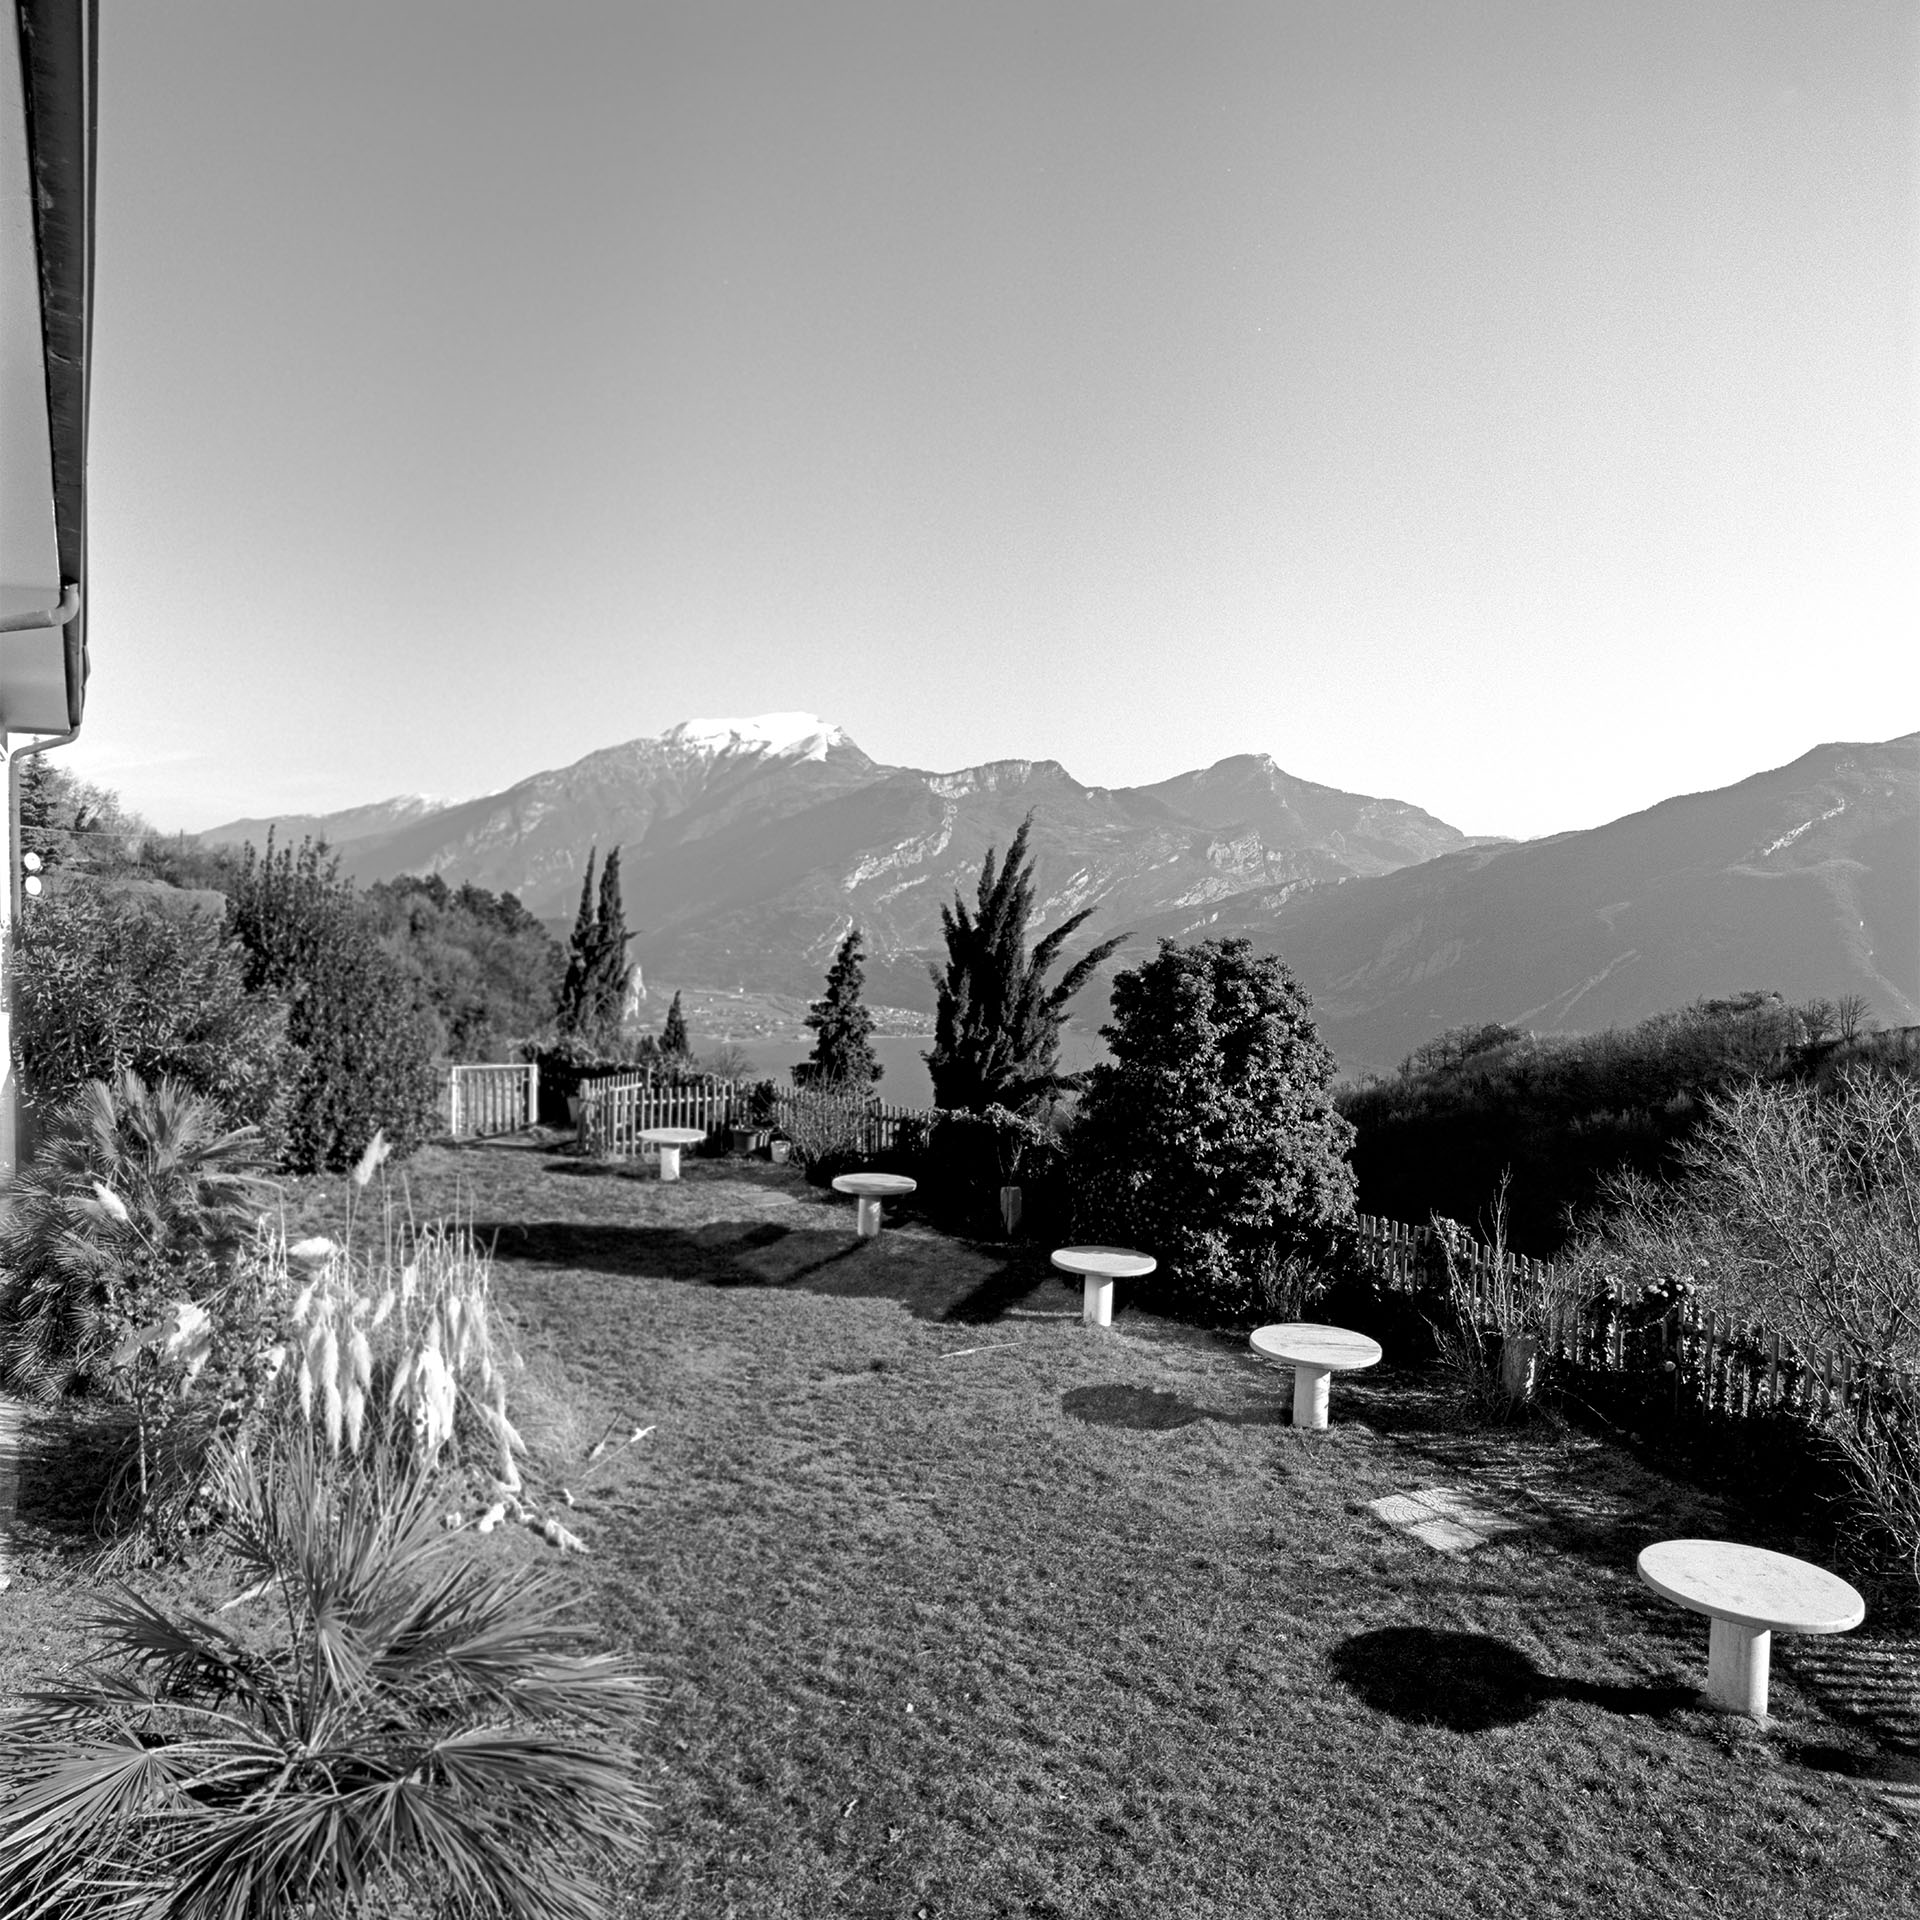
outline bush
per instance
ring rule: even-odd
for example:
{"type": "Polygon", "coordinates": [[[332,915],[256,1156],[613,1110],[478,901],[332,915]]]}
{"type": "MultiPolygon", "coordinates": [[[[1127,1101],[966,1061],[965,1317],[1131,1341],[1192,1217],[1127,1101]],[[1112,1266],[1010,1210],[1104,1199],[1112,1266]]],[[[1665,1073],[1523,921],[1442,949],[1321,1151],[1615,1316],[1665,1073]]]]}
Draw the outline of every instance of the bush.
{"type": "Polygon", "coordinates": [[[347,1168],[378,1130],[404,1155],[425,1136],[437,1109],[433,1023],[418,1003],[407,969],[383,946],[374,921],[359,908],[351,882],[339,877],[337,858],[308,840],[298,851],[274,848],[271,834],[265,856],[245,853],[234,896],[234,929],[246,950],[248,986],[280,995],[287,1003],[293,1078],[287,1105],[285,1163],[297,1171],[347,1168]]]}
{"type": "Polygon", "coordinates": [[[44,1690],[12,1721],[0,1757],[0,1915],[164,1913],[185,1920],[272,1914],[449,1913],[568,1920],[603,1910],[597,1878],[639,1850],[650,1805],[627,1737],[649,1704],[650,1686],[568,1620],[550,1580],[522,1569],[502,1573],[459,1551],[441,1527],[441,1498],[430,1479],[389,1469],[331,1473],[309,1444],[259,1469],[237,1458],[221,1479],[222,1544],[236,1565],[235,1593],[217,1615],[121,1592],[100,1602],[98,1660],[44,1690]]]}
{"type": "Polygon", "coordinates": [[[278,1143],[285,1090],[286,1006],[270,993],[249,993],[245,951],[226,930],[222,915],[202,907],[163,904],[160,896],[112,893],[84,880],[32,902],[17,924],[14,938],[15,1044],[26,1100],[36,1122],[68,1103],[89,1081],[109,1081],[126,1069],[149,1081],[165,1078],[215,1103],[229,1126],[257,1127],[270,1149],[278,1143]]]}
{"type": "Polygon", "coordinates": [[[450,889],[441,878],[405,876],[368,887],[363,904],[388,946],[415,975],[421,995],[439,1027],[437,1054],[460,1062],[503,1058],[505,1049],[549,1024],[565,962],[561,949],[511,891],[496,895],[469,883],[450,889]]]}
{"type": "Polygon", "coordinates": [[[1540,1258],[1554,1255],[1567,1240],[1573,1217],[1592,1208],[1610,1177],[1625,1169],[1659,1180],[1678,1172],[1680,1149],[1705,1119],[1710,1102],[1757,1078],[1786,1080],[1830,1073],[1836,1059],[1876,1051],[1865,1035],[1845,1048],[1807,1041],[1809,1016],[1776,993],[1752,993],[1702,1001],[1628,1027],[1585,1036],[1535,1036],[1497,1025],[1451,1030],[1415,1050],[1396,1075],[1342,1091],[1337,1104],[1356,1129],[1353,1159],[1361,1210],[1397,1219],[1479,1219],[1492,1204],[1503,1172],[1514,1182],[1512,1232],[1516,1246],[1540,1258]]]}
{"type": "Polygon", "coordinates": [[[1345,1158],[1352,1130],[1331,1106],[1332,1057],[1316,1035],[1306,998],[1280,960],[1257,956],[1245,939],[1181,946],[1162,940],[1158,957],[1115,978],[1112,1021],[1102,1029],[1113,1058],[1091,1069],[1068,1143],[1076,1238],[1138,1247],[1160,1261],[1153,1289],[1170,1307],[1209,1319],[1242,1321],[1303,1284],[1288,1257],[1317,1262],[1330,1230],[1352,1214],[1353,1179],[1345,1158]]]}
{"type": "MultiPolygon", "coordinates": [[[[1689,1288],[1706,1308],[1775,1328],[1803,1352],[1838,1348],[1860,1367],[1920,1368],[1920,1085],[1903,1075],[1858,1071],[1839,1075],[1825,1093],[1816,1086],[1757,1082],[1710,1103],[1705,1123],[1681,1152],[1681,1177],[1666,1188],[1626,1175],[1609,1186],[1610,1211],[1592,1221],[1570,1257],[1571,1273],[1590,1292],[1611,1292],[1629,1310],[1689,1288]]],[[[1856,1497],[1920,1580],[1920,1430],[1910,1396],[1875,1394],[1856,1418],[1836,1416],[1828,1432],[1846,1464],[1856,1497]]]]}

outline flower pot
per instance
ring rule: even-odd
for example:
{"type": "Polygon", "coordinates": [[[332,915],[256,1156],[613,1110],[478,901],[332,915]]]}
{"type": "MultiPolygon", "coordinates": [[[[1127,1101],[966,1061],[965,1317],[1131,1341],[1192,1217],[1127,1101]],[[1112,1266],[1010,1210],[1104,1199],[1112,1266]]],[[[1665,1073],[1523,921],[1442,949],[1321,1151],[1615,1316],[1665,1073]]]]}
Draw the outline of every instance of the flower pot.
{"type": "Polygon", "coordinates": [[[1009,1185],[999,1188],[999,1207],[1005,1233],[1011,1238],[1015,1233],[1022,1217],[1023,1190],[1017,1185],[1009,1185]]]}
{"type": "Polygon", "coordinates": [[[1531,1404],[1535,1396],[1538,1379],[1540,1342],[1537,1336],[1527,1333],[1514,1333],[1500,1342],[1500,1375],[1502,1390],[1510,1401],[1517,1405],[1531,1404]]]}

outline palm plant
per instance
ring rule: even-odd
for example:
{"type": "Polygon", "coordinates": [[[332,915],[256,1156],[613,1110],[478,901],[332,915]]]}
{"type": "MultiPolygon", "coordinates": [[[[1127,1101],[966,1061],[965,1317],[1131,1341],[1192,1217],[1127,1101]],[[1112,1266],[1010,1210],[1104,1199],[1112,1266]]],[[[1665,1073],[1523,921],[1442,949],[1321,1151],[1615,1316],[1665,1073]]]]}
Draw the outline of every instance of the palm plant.
{"type": "Polygon", "coordinates": [[[123,1591],[98,1616],[104,1660],[35,1697],[0,1737],[0,1919],[236,1920],[295,1913],[321,1920],[373,1911],[582,1920],[607,1910],[597,1875],[640,1844],[649,1805],[624,1737],[646,1713],[653,1686],[565,1619],[552,1574],[492,1571],[441,1528],[434,1481],[391,1463],[330,1475],[316,1446],[298,1440],[263,1471],[236,1456],[221,1485],[240,1592],[221,1609],[246,1626],[123,1591]]]}
{"type": "Polygon", "coordinates": [[[228,1129],[216,1105],[169,1077],[149,1084],[125,1069],[110,1083],[92,1080],[60,1111],[47,1140],[9,1194],[0,1229],[0,1388],[44,1401],[80,1382],[101,1386],[110,1378],[115,1350],[131,1328],[146,1324],[164,1299],[198,1297],[221,1275],[251,1230],[256,1211],[270,1190],[256,1128],[228,1129]]]}

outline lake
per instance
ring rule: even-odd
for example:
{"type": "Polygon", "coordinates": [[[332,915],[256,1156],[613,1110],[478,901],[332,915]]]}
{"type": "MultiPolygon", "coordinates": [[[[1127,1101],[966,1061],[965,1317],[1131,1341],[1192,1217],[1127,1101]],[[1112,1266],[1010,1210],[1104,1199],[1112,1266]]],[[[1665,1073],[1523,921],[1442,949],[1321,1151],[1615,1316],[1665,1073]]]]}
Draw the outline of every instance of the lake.
{"type": "MultiPolygon", "coordinates": [[[[877,1091],[884,1101],[915,1108],[932,1105],[932,1089],[922,1056],[932,1045],[931,1035],[878,1036],[870,1043],[884,1073],[877,1091]]],[[[810,1037],[802,1040],[744,1040],[739,1043],[754,1063],[758,1075],[781,1079],[793,1065],[810,1057],[813,1043],[810,1037]]],[[[1062,1037],[1061,1070],[1074,1072],[1108,1055],[1105,1043],[1095,1034],[1068,1030],[1062,1037]]]]}

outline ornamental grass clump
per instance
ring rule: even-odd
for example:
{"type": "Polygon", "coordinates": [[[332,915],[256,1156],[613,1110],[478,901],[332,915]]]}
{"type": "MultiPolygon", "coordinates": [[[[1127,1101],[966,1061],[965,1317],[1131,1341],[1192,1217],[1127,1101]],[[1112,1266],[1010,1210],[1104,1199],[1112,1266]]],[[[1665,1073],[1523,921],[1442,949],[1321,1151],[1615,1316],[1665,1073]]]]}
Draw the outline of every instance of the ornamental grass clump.
{"type": "Polygon", "coordinates": [[[389,1232],[379,1253],[363,1259],[326,1237],[270,1243],[266,1257],[283,1271],[288,1299],[283,1334],[269,1355],[275,1382],[267,1410],[276,1423],[310,1432],[331,1455],[365,1457],[378,1446],[397,1452],[422,1469],[481,1467],[508,1493],[522,1487],[516,1460],[524,1445],[508,1417],[506,1391],[510,1357],[494,1332],[489,1261],[463,1226],[436,1222],[389,1232]]]}

